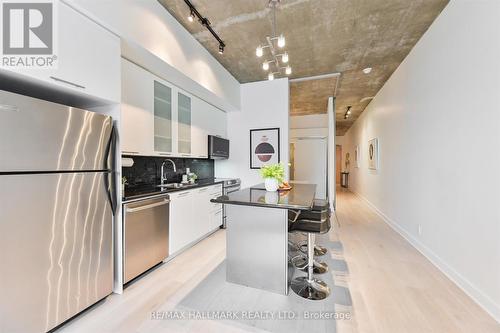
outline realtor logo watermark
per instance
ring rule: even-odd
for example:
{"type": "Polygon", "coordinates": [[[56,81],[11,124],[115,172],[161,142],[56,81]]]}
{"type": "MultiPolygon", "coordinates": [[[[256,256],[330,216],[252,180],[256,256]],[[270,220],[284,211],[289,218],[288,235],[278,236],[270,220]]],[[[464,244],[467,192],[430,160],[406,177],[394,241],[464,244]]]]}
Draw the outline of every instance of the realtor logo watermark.
{"type": "Polygon", "coordinates": [[[56,1],[46,0],[32,0],[28,1],[14,0],[0,0],[1,6],[1,16],[2,21],[1,28],[1,38],[2,52],[0,66],[6,68],[18,69],[35,68],[56,68],[57,64],[56,45],[57,47],[56,28],[56,10],[57,8],[56,1]]]}

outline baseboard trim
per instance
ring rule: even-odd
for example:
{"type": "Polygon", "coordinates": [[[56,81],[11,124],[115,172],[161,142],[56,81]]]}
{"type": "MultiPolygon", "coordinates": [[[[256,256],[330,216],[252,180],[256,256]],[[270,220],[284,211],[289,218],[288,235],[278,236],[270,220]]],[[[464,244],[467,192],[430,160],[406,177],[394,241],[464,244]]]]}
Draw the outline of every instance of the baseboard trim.
{"type": "Polygon", "coordinates": [[[430,249],[415,238],[397,223],[392,220],[381,211],[370,201],[365,197],[352,189],[348,189],[364,202],[390,227],[399,234],[444,274],[466,294],[495,320],[500,324],[500,305],[495,303],[492,299],[481,291],[473,284],[450,266],[442,259],[430,249]]]}

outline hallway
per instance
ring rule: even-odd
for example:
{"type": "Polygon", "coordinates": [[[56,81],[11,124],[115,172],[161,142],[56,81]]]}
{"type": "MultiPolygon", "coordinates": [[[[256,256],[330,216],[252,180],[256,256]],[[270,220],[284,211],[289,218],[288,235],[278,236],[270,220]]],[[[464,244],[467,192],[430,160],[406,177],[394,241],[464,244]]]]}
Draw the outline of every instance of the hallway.
{"type": "Polygon", "coordinates": [[[405,240],[388,226],[364,201],[350,191],[338,189],[338,198],[337,216],[341,226],[337,230],[338,236],[344,247],[344,257],[349,267],[348,285],[353,301],[353,312],[358,332],[500,332],[500,325],[495,321],[431,263],[405,240]]]}

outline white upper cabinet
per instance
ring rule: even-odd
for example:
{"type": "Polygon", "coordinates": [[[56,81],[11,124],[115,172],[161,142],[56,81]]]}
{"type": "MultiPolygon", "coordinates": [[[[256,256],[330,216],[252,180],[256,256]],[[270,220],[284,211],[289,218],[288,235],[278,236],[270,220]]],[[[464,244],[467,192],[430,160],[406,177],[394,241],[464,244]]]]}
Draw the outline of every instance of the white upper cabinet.
{"type": "Polygon", "coordinates": [[[182,157],[192,157],[192,131],[191,127],[192,121],[192,98],[188,94],[184,92],[178,91],[177,96],[177,126],[178,131],[177,142],[178,142],[177,149],[178,154],[182,157]]]}
{"type": "Polygon", "coordinates": [[[217,135],[226,138],[226,114],[221,110],[157,77],[151,73],[123,58],[122,63],[122,116],[121,145],[123,154],[134,154],[148,156],[162,156],[208,158],[208,135],[217,135]]]}
{"type": "Polygon", "coordinates": [[[52,87],[56,86],[68,91],[72,91],[85,94],[116,103],[120,103],[120,63],[121,51],[120,38],[110,32],[64,3],[58,0],[57,11],[58,19],[55,31],[58,45],[54,51],[57,56],[57,68],[51,69],[26,69],[13,71],[29,77],[43,81],[52,87]]]}
{"type": "Polygon", "coordinates": [[[202,158],[208,158],[208,139],[209,131],[206,126],[209,113],[208,106],[209,104],[205,102],[198,98],[194,97],[192,101],[192,124],[191,128],[192,136],[192,153],[193,157],[202,158]]]}
{"type": "Polygon", "coordinates": [[[192,122],[192,128],[191,126],[193,140],[192,147],[192,153],[193,157],[208,158],[208,135],[214,135],[226,138],[226,113],[198,98],[194,97],[193,99],[192,122]]]}
{"type": "MultiPolygon", "coordinates": [[[[166,83],[155,78],[154,81],[154,112],[154,152],[159,155],[164,156],[172,156],[175,150],[174,141],[174,128],[173,88],[166,83]]],[[[147,135],[144,132],[140,135],[147,135]]]]}
{"type": "Polygon", "coordinates": [[[84,87],[84,92],[107,100],[120,102],[120,65],[121,47],[119,38],[64,3],[59,2],[59,69],[56,78],[75,83],[84,87]]]}
{"type": "Polygon", "coordinates": [[[155,126],[153,114],[154,104],[153,84],[154,86],[153,75],[134,64],[126,60],[122,59],[122,101],[121,110],[122,114],[121,121],[121,130],[120,141],[122,154],[135,155],[153,155],[155,126]]]}

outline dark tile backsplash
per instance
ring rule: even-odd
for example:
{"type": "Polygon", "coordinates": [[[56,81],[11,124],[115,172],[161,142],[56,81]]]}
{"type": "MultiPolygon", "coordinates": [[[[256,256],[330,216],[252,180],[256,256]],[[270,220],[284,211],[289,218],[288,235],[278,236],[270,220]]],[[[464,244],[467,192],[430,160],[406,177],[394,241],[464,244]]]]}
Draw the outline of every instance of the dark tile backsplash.
{"type": "MultiPolygon", "coordinates": [[[[123,157],[133,158],[135,164],[131,167],[122,167],[122,176],[127,178],[127,183],[131,186],[135,186],[156,184],[160,184],[160,169],[163,162],[167,158],[161,157],[126,156],[123,157]]],[[[169,158],[175,162],[177,168],[177,172],[173,172],[173,168],[171,163],[167,163],[165,169],[167,178],[169,183],[174,182],[180,182],[187,167],[188,168],[197,175],[199,180],[214,178],[214,161],[209,159],[197,159],[175,158],[169,158]]]]}

